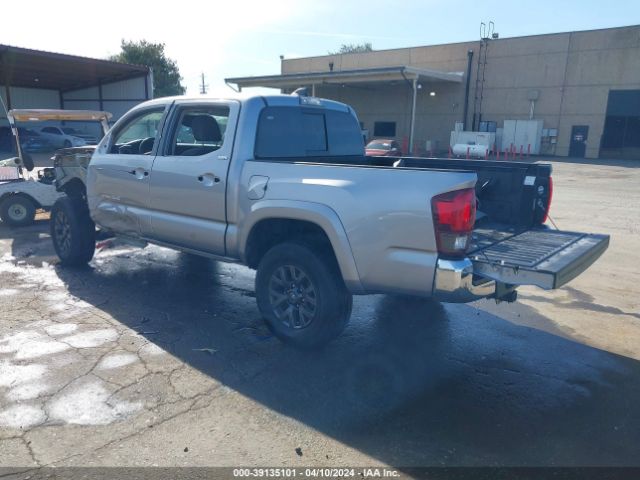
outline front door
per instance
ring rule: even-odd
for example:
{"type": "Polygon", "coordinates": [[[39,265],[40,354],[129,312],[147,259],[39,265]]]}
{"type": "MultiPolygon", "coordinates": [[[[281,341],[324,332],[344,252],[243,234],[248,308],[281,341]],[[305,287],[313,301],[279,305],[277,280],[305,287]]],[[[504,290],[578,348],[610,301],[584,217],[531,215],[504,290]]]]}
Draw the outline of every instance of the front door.
{"type": "Polygon", "coordinates": [[[170,116],[164,146],[154,161],[150,183],[150,192],[152,239],[172,245],[219,255],[225,255],[226,212],[225,199],[227,174],[233,146],[233,130],[239,110],[239,103],[231,101],[204,102],[195,100],[178,101],[170,116]]]}
{"type": "Polygon", "coordinates": [[[585,157],[586,149],[586,145],[588,134],[589,127],[582,125],[572,126],[571,138],[569,152],[569,157],[583,158],[585,157]]]}
{"type": "Polygon", "coordinates": [[[88,199],[94,220],[102,227],[113,230],[120,234],[135,236],[143,235],[149,228],[148,208],[149,204],[149,181],[151,169],[158,143],[158,132],[165,113],[165,105],[133,112],[115,127],[114,131],[99,145],[91,160],[88,170],[88,199]]]}

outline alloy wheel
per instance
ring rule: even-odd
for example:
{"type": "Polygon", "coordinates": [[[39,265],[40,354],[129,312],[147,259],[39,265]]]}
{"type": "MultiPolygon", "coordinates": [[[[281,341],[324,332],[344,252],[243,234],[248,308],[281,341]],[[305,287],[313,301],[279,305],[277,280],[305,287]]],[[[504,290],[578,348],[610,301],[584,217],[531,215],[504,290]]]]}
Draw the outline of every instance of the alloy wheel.
{"type": "Polygon", "coordinates": [[[54,228],[55,235],[57,244],[59,248],[63,254],[69,254],[71,247],[71,229],[68,218],[66,214],[60,211],[55,217],[54,228]]]}
{"type": "Polygon", "coordinates": [[[309,326],[315,318],[317,307],[317,296],[316,289],[310,277],[299,267],[292,265],[284,265],[277,268],[271,276],[269,283],[269,299],[275,316],[288,327],[294,329],[301,329],[309,326]]]}

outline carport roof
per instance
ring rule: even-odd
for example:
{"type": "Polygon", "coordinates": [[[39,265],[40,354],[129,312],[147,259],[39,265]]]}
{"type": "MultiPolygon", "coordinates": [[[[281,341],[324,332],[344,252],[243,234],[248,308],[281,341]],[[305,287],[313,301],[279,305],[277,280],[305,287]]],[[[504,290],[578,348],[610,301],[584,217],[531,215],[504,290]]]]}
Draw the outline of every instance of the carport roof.
{"type": "Polygon", "coordinates": [[[0,84],[16,87],[26,87],[58,90],[64,92],[146,75],[150,72],[148,67],[90,58],[23,48],[0,44],[0,84]]]}
{"type": "Polygon", "coordinates": [[[371,83],[385,83],[394,81],[415,79],[427,82],[451,82],[458,83],[462,82],[463,72],[450,72],[428,69],[422,69],[406,66],[392,66],[363,69],[283,74],[277,75],[227,78],[225,83],[237,85],[239,89],[246,87],[290,88],[305,85],[358,83],[362,84],[371,83]]]}

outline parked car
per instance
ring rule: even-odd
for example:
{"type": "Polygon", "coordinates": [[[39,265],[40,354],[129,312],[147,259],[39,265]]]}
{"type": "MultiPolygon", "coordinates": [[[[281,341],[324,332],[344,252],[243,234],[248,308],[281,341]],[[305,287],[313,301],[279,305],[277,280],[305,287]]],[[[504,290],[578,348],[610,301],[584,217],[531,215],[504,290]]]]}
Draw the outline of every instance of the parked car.
{"type": "Polygon", "coordinates": [[[61,129],[64,133],[64,134],[84,139],[87,145],[96,145],[99,140],[96,136],[79,130],[75,128],[69,127],[61,127],[61,129]]]}
{"type": "Polygon", "coordinates": [[[16,153],[15,142],[13,135],[9,126],[0,126],[0,152],[7,153],[16,153]]]}
{"type": "Polygon", "coordinates": [[[40,133],[48,139],[53,144],[55,148],[62,148],[79,147],[87,145],[87,140],[79,136],[65,132],[65,129],[60,127],[48,126],[40,129],[40,133]]]}
{"type": "Polygon", "coordinates": [[[589,267],[608,248],[609,236],[552,230],[544,226],[552,199],[551,164],[406,158],[366,157],[358,120],[351,107],[334,101],[300,96],[273,95],[231,100],[180,97],[156,99],[139,105],[123,116],[97,146],[91,159],[73,154],[76,149],[60,150],[55,159],[57,188],[66,193],[51,209],[51,236],[62,266],[86,265],[95,253],[96,224],[102,231],[142,246],[148,242],[199,255],[244,264],[257,270],[255,282],[257,305],[269,328],[281,339],[299,347],[319,347],[339,335],[350,318],[353,294],[392,293],[430,297],[447,302],[468,302],[483,298],[514,302],[518,285],[535,285],[547,289],[559,288],[589,267]],[[179,135],[188,125],[193,136],[179,135]]]}
{"type": "MultiPolygon", "coordinates": [[[[48,140],[33,129],[18,127],[21,148],[26,152],[32,153],[41,152],[45,152],[53,150],[53,145],[48,140]]],[[[0,129],[0,152],[11,154],[16,154],[15,139],[9,126],[2,126],[0,129]]]]}
{"type": "Polygon", "coordinates": [[[47,152],[54,150],[53,144],[44,136],[32,129],[22,127],[18,127],[20,141],[21,143],[21,148],[25,151],[30,153],[47,152]]]}
{"type": "Polygon", "coordinates": [[[368,143],[365,148],[365,155],[370,156],[401,156],[402,154],[399,144],[395,140],[385,139],[376,139],[368,143]]]}

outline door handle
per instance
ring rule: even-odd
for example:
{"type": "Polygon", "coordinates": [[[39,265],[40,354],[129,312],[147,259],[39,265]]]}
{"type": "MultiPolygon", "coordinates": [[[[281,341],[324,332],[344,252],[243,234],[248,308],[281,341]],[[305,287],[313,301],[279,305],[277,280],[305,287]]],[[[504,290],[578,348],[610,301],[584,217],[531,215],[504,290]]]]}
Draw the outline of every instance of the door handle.
{"type": "Polygon", "coordinates": [[[197,177],[198,182],[199,182],[205,186],[210,187],[214,185],[215,183],[219,183],[220,182],[220,178],[210,173],[204,173],[206,174],[202,174],[197,177]]]}
{"type": "Polygon", "coordinates": [[[149,172],[140,167],[126,172],[132,175],[135,175],[137,179],[141,180],[148,176],[149,172]]]}

